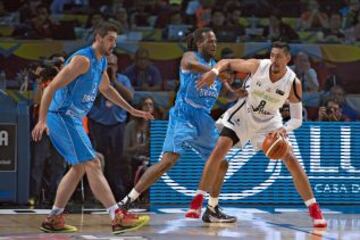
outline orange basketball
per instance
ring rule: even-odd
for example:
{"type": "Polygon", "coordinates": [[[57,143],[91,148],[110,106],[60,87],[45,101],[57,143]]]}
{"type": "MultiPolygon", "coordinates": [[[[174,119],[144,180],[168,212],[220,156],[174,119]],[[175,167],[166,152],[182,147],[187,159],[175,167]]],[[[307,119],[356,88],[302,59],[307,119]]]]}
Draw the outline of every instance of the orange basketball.
{"type": "Polygon", "coordinates": [[[262,147],[264,154],[270,159],[275,160],[283,158],[287,153],[289,151],[289,147],[290,147],[288,142],[281,134],[277,133],[268,133],[263,142],[262,147]]]}

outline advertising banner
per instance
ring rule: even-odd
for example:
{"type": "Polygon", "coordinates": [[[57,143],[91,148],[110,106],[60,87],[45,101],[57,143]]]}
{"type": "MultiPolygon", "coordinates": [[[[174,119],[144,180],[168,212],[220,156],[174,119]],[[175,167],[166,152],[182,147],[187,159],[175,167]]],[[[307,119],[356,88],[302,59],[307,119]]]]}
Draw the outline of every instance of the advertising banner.
{"type": "MultiPolygon", "coordinates": [[[[302,127],[289,134],[294,151],[301,165],[308,176],[315,195],[319,202],[327,204],[348,204],[359,203],[360,195],[360,122],[343,123],[315,122],[304,122],[302,127]]],[[[294,187],[291,175],[283,162],[267,159],[262,152],[255,152],[249,144],[243,149],[233,149],[228,153],[229,167],[220,197],[222,203],[241,203],[274,204],[286,203],[291,204],[302,204],[303,202],[294,187]]],[[[163,175],[159,181],[151,187],[151,203],[156,204],[188,204],[197,189],[204,165],[204,161],[196,153],[189,149],[169,172],[163,175]]],[[[159,161],[168,121],[153,121],[151,127],[151,163],[153,164],[159,161]]]]}

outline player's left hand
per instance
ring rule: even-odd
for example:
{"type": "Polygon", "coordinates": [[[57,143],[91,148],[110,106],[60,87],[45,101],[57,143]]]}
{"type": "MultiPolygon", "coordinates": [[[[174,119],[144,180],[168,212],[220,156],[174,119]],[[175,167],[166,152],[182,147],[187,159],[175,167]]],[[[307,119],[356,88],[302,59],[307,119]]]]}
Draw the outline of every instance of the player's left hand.
{"type": "Polygon", "coordinates": [[[196,83],[196,88],[199,89],[203,88],[205,86],[211,86],[214,82],[217,76],[213,71],[209,71],[205,73],[201,76],[201,77],[196,83]]]}
{"type": "Polygon", "coordinates": [[[145,119],[146,120],[154,120],[154,116],[149,112],[138,110],[134,108],[131,112],[130,110],[130,114],[133,116],[145,119]]]}

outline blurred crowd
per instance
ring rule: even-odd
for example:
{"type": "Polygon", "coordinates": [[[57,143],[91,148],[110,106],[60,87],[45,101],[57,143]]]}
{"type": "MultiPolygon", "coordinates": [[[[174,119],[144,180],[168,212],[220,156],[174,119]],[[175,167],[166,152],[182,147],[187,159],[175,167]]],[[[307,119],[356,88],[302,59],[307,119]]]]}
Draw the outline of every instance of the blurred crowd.
{"type": "Polygon", "coordinates": [[[161,40],[181,40],[185,35],[196,27],[212,27],[221,42],[279,40],[294,42],[312,42],[351,43],[360,40],[360,5],[359,0],[289,0],[283,1],[267,0],[113,0],[4,0],[0,2],[0,25],[10,25],[14,27],[11,37],[19,39],[80,39],[91,40],[91,34],[95,25],[104,20],[110,21],[117,25],[124,39],[137,40],[149,40],[144,32],[157,30],[161,32],[161,40]]]}

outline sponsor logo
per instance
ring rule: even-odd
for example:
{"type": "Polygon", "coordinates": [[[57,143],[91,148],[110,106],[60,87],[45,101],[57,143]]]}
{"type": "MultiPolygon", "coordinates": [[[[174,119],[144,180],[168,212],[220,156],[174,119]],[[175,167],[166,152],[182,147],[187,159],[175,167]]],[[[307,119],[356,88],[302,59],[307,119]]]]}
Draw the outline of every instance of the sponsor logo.
{"type": "MultiPolygon", "coordinates": [[[[357,132],[358,126],[352,129],[351,125],[329,125],[321,126],[314,124],[305,129],[301,129],[302,132],[298,135],[298,140],[293,133],[289,133],[289,138],[294,152],[300,164],[309,178],[314,191],[318,198],[324,197],[330,201],[333,201],[325,195],[330,193],[334,196],[339,193],[343,201],[354,199],[354,194],[360,197],[360,166],[358,156],[352,148],[352,136],[357,136],[357,132]],[[333,131],[332,138],[328,137],[329,131],[333,131]]],[[[227,200],[236,200],[251,197],[267,190],[274,191],[274,188],[269,189],[272,185],[283,188],[284,181],[292,185],[291,175],[281,161],[273,161],[267,160],[264,156],[260,156],[250,145],[246,145],[242,150],[233,148],[228,154],[229,164],[228,171],[225,177],[225,181],[234,183],[234,178],[240,178],[243,184],[228,188],[226,183],[224,185],[224,189],[220,196],[220,199],[227,200]],[[277,186],[276,181],[281,181],[277,186]],[[252,171],[251,175],[248,171],[252,171]]],[[[162,178],[166,185],[177,192],[187,196],[193,196],[196,190],[189,187],[185,181],[181,181],[186,177],[165,173],[162,178]]],[[[199,168],[203,167],[199,163],[199,168]]],[[[198,180],[192,180],[197,183],[198,180]]]]}

